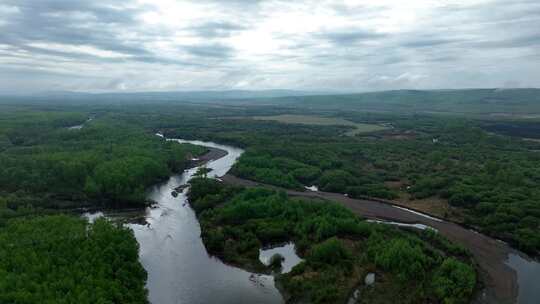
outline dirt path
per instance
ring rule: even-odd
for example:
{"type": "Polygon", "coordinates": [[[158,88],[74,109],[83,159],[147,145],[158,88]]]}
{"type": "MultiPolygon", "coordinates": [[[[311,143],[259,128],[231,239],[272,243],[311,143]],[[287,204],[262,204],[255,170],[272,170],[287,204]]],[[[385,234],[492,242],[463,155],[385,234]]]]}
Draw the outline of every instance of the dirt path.
{"type": "MultiPolygon", "coordinates": [[[[334,201],[341,204],[360,216],[371,219],[381,219],[406,223],[419,223],[433,227],[450,240],[462,245],[470,250],[479,266],[481,279],[485,286],[485,288],[473,303],[505,304],[516,303],[518,291],[517,274],[506,262],[509,253],[514,252],[507,244],[453,223],[441,221],[379,202],[349,198],[341,194],[324,192],[305,192],[283,189],[291,196],[297,196],[311,198],[316,198],[334,201]]],[[[228,184],[250,187],[263,186],[278,189],[280,188],[243,179],[227,174],[221,179],[228,184]]]]}

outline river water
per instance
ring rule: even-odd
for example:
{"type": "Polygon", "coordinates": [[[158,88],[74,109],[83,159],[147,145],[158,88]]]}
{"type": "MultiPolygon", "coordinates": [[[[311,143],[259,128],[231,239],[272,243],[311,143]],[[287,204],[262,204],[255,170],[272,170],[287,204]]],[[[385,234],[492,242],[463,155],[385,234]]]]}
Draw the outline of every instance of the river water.
{"type": "MultiPolygon", "coordinates": [[[[166,182],[152,188],[148,198],[156,201],[157,205],[147,210],[147,225],[129,224],[134,232],[140,247],[140,261],[148,273],[149,300],[154,304],[183,303],[187,304],[208,303],[283,303],[282,297],[274,285],[274,280],[272,276],[254,274],[222,263],[219,259],[209,256],[200,237],[200,226],[195,214],[186,201],[187,188],[175,198],[171,194],[174,188],[187,183],[198,168],[193,168],[180,175],[173,176],[166,182]]],[[[226,150],[229,154],[222,158],[208,163],[206,167],[212,169],[208,176],[216,177],[223,176],[232,166],[243,150],[228,146],[208,142],[175,140],[181,143],[189,143],[226,150]]]]}
{"type": "Polygon", "coordinates": [[[522,304],[536,304],[540,303],[540,264],[539,262],[529,258],[522,254],[516,252],[509,254],[507,264],[515,270],[516,270],[519,288],[517,303],[522,304]]]}
{"type": "Polygon", "coordinates": [[[294,243],[286,243],[286,244],[278,246],[260,249],[259,252],[259,260],[265,265],[269,265],[271,259],[273,255],[278,254],[282,256],[284,260],[282,261],[281,266],[280,273],[287,273],[291,271],[293,267],[302,262],[302,259],[297,255],[294,243]]]}
{"type": "MultiPolygon", "coordinates": [[[[140,246],[140,261],[148,273],[147,287],[149,291],[149,301],[154,304],[186,304],[221,303],[225,304],[248,303],[257,303],[266,304],[283,303],[283,299],[276,287],[272,276],[256,274],[225,264],[215,257],[209,256],[200,237],[200,226],[195,214],[188,204],[186,196],[187,188],[175,198],[172,194],[175,187],[187,184],[199,167],[186,170],[183,174],[171,176],[167,181],[151,188],[147,197],[158,204],[146,210],[146,224],[129,224],[140,246]]],[[[537,284],[540,280],[540,263],[524,258],[517,254],[510,254],[507,264],[517,271],[519,287],[518,304],[539,303],[540,291],[537,284]]],[[[229,153],[224,157],[207,163],[206,167],[213,170],[207,175],[211,177],[220,177],[226,174],[244,150],[241,149],[209,142],[168,139],[183,143],[187,143],[225,150],[229,153]]],[[[292,265],[284,265],[284,272],[290,271],[290,268],[300,261],[294,252],[294,244],[289,244],[278,248],[261,250],[261,262],[276,252],[293,257],[288,260],[292,265]]],[[[103,213],[90,214],[84,215],[91,220],[103,213]]],[[[423,230],[427,228],[410,225],[423,230]]]]}

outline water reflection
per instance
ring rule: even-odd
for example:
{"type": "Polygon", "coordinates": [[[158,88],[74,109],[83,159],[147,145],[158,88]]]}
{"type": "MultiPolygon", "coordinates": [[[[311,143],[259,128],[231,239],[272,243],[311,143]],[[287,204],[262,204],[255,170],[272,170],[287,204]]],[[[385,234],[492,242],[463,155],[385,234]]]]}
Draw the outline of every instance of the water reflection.
{"type": "Polygon", "coordinates": [[[310,187],[306,186],[304,187],[305,189],[313,192],[318,192],[319,190],[317,186],[313,185],[312,186],[308,186],[310,187]]]}
{"type": "Polygon", "coordinates": [[[368,222],[375,223],[392,225],[400,227],[405,227],[414,228],[422,230],[431,229],[429,230],[437,231],[435,228],[422,224],[417,223],[413,224],[403,223],[390,221],[374,220],[365,220],[368,222]]]}
{"type": "Polygon", "coordinates": [[[518,304],[538,304],[540,301],[540,263],[536,261],[525,258],[517,254],[511,253],[508,259],[507,264],[514,269],[515,269],[517,274],[519,287],[518,296],[518,304]]]}
{"type": "Polygon", "coordinates": [[[271,257],[276,254],[279,254],[284,257],[284,261],[282,262],[281,273],[287,273],[291,271],[293,267],[303,261],[300,257],[298,257],[295,251],[295,247],[294,243],[287,243],[287,244],[280,246],[263,249],[259,249],[259,260],[265,265],[269,265],[271,257]]]}
{"type": "Polygon", "coordinates": [[[97,219],[104,216],[104,213],[100,211],[96,212],[86,212],[82,214],[82,218],[83,217],[87,219],[89,223],[94,223],[96,219],[97,219]]]}
{"type": "MultiPolygon", "coordinates": [[[[193,211],[187,203],[186,188],[174,198],[171,194],[174,188],[187,183],[198,168],[193,168],[180,175],[171,177],[168,181],[153,188],[148,198],[158,203],[155,207],[147,209],[147,225],[130,224],[140,245],[140,260],[148,273],[149,300],[154,304],[183,303],[189,304],[206,303],[283,303],[282,298],[275,286],[273,276],[256,275],[238,268],[224,264],[219,259],[209,256],[201,240],[199,223],[193,211]]],[[[212,169],[210,176],[222,176],[228,171],[243,151],[232,147],[197,141],[180,141],[208,146],[228,151],[228,155],[218,160],[208,163],[207,167],[212,169]]]]}

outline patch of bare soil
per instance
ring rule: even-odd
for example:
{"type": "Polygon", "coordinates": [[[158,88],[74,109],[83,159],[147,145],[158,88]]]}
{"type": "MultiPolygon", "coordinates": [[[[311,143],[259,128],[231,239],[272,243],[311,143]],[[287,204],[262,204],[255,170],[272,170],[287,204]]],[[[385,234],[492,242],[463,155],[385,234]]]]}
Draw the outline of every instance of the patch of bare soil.
{"type": "Polygon", "coordinates": [[[464,220],[464,216],[461,210],[451,207],[446,199],[444,199],[437,197],[432,197],[421,199],[415,199],[405,190],[406,182],[400,181],[389,181],[384,184],[391,189],[395,190],[399,193],[399,197],[391,202],[393,204],[420,211],[424,213],[432,215],[436,217],[446,219],[450,221],[462,223],[464,220]]]}

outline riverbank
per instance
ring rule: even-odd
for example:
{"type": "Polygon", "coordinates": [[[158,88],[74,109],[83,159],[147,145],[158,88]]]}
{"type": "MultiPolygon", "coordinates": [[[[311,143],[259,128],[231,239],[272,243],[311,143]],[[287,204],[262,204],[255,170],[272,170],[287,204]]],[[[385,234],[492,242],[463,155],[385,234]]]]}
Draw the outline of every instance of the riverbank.
{"type": "MultiPolygon", "coordinates": [[[[115,208],[105,208],[91,202],[84,206],[80,206],[78,202],[77,208],[69,209],[64,209],[74,214],[79,215],[94,214],[100,213],[107,216],[107,217],[123,223],[140,224],[146,224],[145,213],[146,208],[154,206],[158,203],[153,200],[146,199],[144,204],[142,204],[138,207],[134,207],[129,205],[120,205],[115,208]]],[[[205,164],[222,158],[228,155],[227,151],[222,149],[211,147],[204,147],[208,150],[203,154],[195,158],[191,159],[184,169],[186,171],[205,164]]],[[[168,179],[163,179],[160,183],[164,182],[171,177],[166,178],[168,179]]],[[[179,175],[182,172],[178,172],[179,175]]]]}
{"type": "Polygon", "coordinates": [[[211,161],[217,160],[226,156],[228,153],[227,151],[222,149],[210,147],[207,147],[208,151],[204,154],[195,159],[193,159],[191,164],[189,165],[187,169],[203,165],[211,161]]]}
{"type": "Polygon", "coordinates": [[[276,275],[276,280],[282,284],[284,295],[291,295],[286,300],[292,303],[303,303],[307,300],[311,303],[345,303],[350,296],[352,290],[363,284],[366,275],[376,269],[381,288],[368,303],[387,303],[386,298],[401,297],[400,303],[465,303],[471,299],[477,282],[472,256],[461,247],[456,246],[434,233],[413,233],[367,222],[337,203],[327,203],[317,199],[307,201],[293,198],[283,192],[259,188],[255,189],[227,185],[211,179],[200,178],[192,180],[189,195],[190,206],[196,211],[201,224],[203,240],[210,253],[221,257],[226,261],[241,265],[260,262],[260,249],[285,242],[295,242],[295,252],[305,261],[285,274],[276,275]]]}
{"type": "Polygon", "coordinates": [[[418,223],[433,227],[450,240],[462,245],[470,250],[479,266],[481,280],[485,286],[483,293],[477,296],[475,303],[516,303],[518,294],[517,272],[506,264],[509,254],[516,252],[511,248],[507,244],[470,230],[453,223],[441,221],[421,214],[412,212],[379,202],[349,198],[341,194],[325,192],[303,192],[284,189],[243,179],[227,174],[222,179],[226,184],[248,187],[262,186],[286,191],[291,196],[322,199],[336,202],[348,208],[356,214],[369,219],[381,219],[406,223],[418,223]]]}
{"type": "Polygon", "coordinates": [[[283,302],[281,295],[274,285],[274,277],[266,275],[257,275],[243,269],[226,264],[218,258],[209,255],[201,239],[201,225],[192,208],[188,204],[186,195],[189,182],[201,166],[210,169],[208,176],[218,178],[225,174],[244,150],[209,142],[168,139],[166,140],[204,146],[206,153],[192,160],[190,168],[179,174],[171,176],[168,180],[154,186],[148,192],[147,198],[157,203],[152,208],[148,208],[145,215],[146,225],[130,224],[140,247],[139,258],[148,275],[148,301],[154,304],[182,303],[201,304],[218,302],[225,304],[248,303],[274,304],[283,302]],[[183,190],[173,195],[173,191],[179,187],[183,190]]]}

